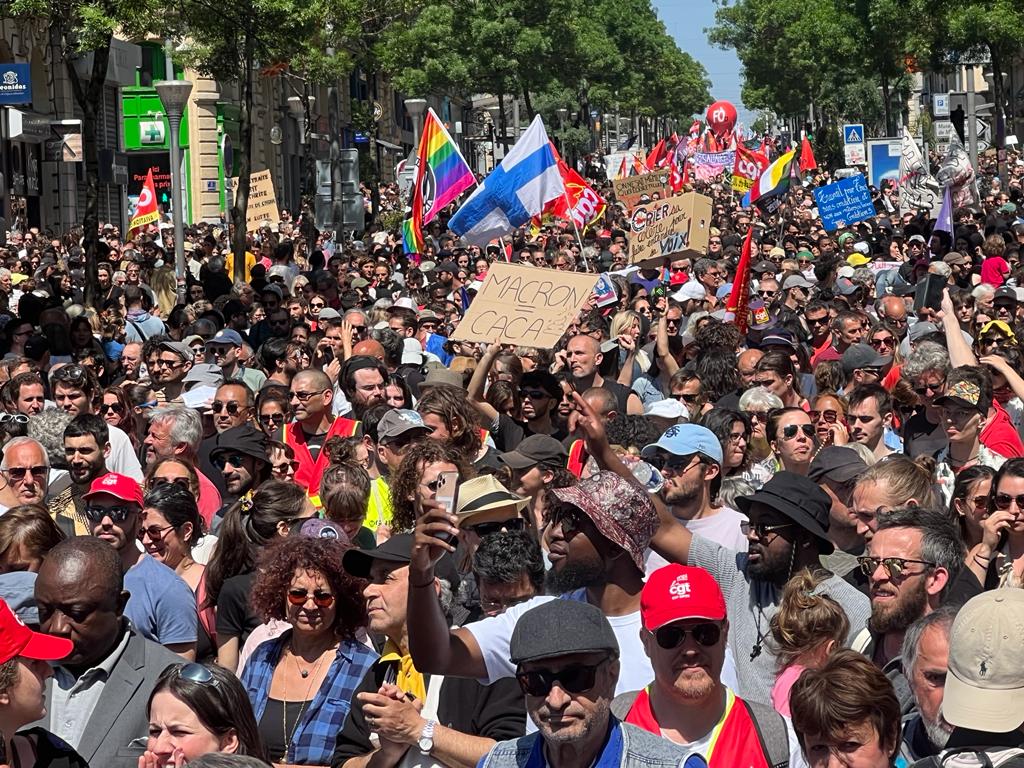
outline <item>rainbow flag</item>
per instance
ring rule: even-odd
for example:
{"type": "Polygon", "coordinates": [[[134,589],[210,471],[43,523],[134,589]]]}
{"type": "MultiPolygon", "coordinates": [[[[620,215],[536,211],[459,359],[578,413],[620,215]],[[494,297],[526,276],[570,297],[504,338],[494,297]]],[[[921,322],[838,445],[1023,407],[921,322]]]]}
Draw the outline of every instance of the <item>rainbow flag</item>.
{"type": "Polygon", "coordinates": [[[422,226],[428,223],[467,189],[476,183],[475,178],[459,149],[434,111],[431,107],[426,115],[417,153],[414,181],[412,185],[409,216],[403,221],[403,248],[406,253],[422,253],[423,245],[422,226]]]}
{"type": "Polygon", "coordinates": [[[782,155],[769,166],[742,199],[741,205],[748,206],[761,200],[767,200],[780,195],[788,189],[790,181],[790,172],[794,159],[795,151],[791,151],[782,155]]]}

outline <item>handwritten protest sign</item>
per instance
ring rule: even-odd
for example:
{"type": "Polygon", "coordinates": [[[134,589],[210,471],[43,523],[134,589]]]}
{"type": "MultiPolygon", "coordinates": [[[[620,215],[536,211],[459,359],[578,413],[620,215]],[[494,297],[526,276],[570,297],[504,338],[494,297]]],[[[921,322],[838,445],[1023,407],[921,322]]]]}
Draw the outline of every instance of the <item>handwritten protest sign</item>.
{"type": "Polygon", "coordinates": [[[617,199],[629,209],[634,208],[645,195],[649,200],[654,199],[655,195],[660,199],[668,198],[671,193],[668,187],[669,173],[666,169],[661,171],[613,180],[612,184],[617,199]]]}
{"type": "Polygon", "coordinates": [[[864,177],[859,174],[813,190],[823,227],[827,230],[832,231],[866,219],[876,215],[876,211],[864,177]]]}
{"type": "Polygon", "coordinates": [[[496,262],[488,270],[485,281],[451,338],[455,340],[484,341],[541,348],[553,348],[574,318],[591,297],[598,276],[496,262]]]}
{"type": "Polygon", "coordinates": [[[263,223],[269,223],[272,227],[276,227],[280,220],[275,191],[271,175],[271,170],[266,170],[255,172],[250,175],[250,187],[247,211],[247,231],[256,231],[263,223]]]}
{"type": "Polygon", "coordinates": [[[706,252],[711,222],[711,198],[692,192],[635,207],[629,219],[629,264],[640,264],[651,261],[651,266],[660,265],[662,258],[680,254],[702,257],[706,252]]]}

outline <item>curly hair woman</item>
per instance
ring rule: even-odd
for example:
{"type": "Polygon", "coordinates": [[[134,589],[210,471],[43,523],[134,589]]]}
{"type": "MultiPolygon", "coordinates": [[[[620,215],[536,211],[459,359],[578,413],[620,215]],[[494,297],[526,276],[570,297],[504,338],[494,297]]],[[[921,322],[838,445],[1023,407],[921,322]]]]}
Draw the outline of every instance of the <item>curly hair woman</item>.
{"type": "Polygon", "coordinates": [[[273,763],[329,766],[336,738],[348,714],[353,693],[379,655],[357,640],[356,633],[367,621],[362,582],[347,574],[341,563],[347,547],[336,540],[298,536],[273,543],[262,554],[251,595],[251,605],[265,619],[285,621],[292,627],[282,635],[259,645],[246,664],[241,679],[247,691],[273,763]]]}
{"type": "Polygon", "coordinates": [[[409,446],[391,480],[392,533],[411,532],[422,510],[422,501],[435,498],[438,474],[447,471],[458,471],[460,484],[473,474],[464,454],[449,443],[428,439],[416,442],[409,446]]]}
{"type": "Polygon", "coordinates": [[[444,441],[463,454],[467,462],[476,462],[483,457],[484,451],[481,434],[476,423],[476,413],[466,395],[466,390],[448,384],[437,384],[432,386],[423,393],[416,409],[423,417],[424,422],[434,430],[430,437],[437,441],[444,441]]]}

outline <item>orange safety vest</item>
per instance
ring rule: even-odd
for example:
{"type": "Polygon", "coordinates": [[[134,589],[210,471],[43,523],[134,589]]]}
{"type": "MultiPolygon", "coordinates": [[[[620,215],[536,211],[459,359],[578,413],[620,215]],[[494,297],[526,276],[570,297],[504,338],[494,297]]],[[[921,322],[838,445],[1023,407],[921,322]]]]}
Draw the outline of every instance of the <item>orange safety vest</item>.
{"type": "MultiPolygon", "coordinates": [[[[712,731],[704,756],[709,768],[732,768],[739,766],[754,768],[769,768],[756,725],[744,703],[731,690],[726,689],[727,698],[724,714],[712,731]]],[[[624,721],[661,737],[661,729],[650,706],[649,689],[645,689],[639,692],[624,721]]]]}
{"type": "MultiPolygon", "coordinates": [[[[298,422],[294,422],[286,426],[284,435],[285,443],[293,448],[299,466],[295,473],[294,481],[307,492],[314,504],[319,507],[319,487],[322,474],[329,462],[326,451],[322,447],[315,461],[307,446],[306,436],[298,422]]],[[[360,422],[338,416],[333,422],[324,440],[324,446],[331,437],[351,437],[355,435],[359,427],[360,422]]]]}

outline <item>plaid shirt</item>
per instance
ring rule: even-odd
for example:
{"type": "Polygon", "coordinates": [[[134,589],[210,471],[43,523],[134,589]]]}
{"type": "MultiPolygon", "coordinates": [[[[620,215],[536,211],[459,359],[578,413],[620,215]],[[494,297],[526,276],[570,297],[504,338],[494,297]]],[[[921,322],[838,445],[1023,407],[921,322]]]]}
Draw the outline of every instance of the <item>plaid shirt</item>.
{"type": "MultiPolygon", "coordinates": [[[[350,709],[355,690],[379,656],[375,651],[354,640],[341,640],[334,660],[323,683],[304,713],[300,724],[294,733],[284,762],[294,764],[329,765],[338,733],[342,727],[350,709]]],[[[273,674],[290,635],[290,630],[280,637],[266,641],[258,646],[246,664],[241,679],[253,706],[256,722],[260,721],[266,708],[273,674]]]]}

